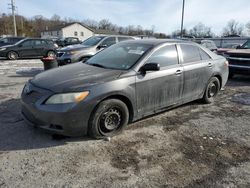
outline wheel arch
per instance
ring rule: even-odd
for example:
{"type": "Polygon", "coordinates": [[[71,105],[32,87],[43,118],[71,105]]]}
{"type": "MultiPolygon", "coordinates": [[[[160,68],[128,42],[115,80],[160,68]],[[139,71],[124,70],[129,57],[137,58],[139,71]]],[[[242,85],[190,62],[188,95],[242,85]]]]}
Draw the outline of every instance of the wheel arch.
{"type": "Polygon", "coordinates": [[[117,99],[123,102],[124,102],[128,109],[129,113],[129,123],[131,123],[134,117],[134,107],[131,101],[127,96],[120,94],[112,94],[108,96],[107,96],[98,102],[92,111],[90,117],[93,115],[101,102],[102,102],[109,99],[117,99]]]}

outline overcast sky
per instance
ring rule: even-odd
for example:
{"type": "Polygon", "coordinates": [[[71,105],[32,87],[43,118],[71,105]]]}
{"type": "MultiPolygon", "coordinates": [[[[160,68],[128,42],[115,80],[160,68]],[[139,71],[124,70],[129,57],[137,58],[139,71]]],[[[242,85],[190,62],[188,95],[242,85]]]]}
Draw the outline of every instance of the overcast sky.
{"type": "MultiPolygon", "coordinates": [[[[68,17],[80,20],[80,21],[88,18],[93,19],[98,21],[105,18],[118,25],[125,26],[130,25],[139,25],[150,29],[154,24],[156,32],[163,32],[168,34],[175,30],[180,28],[182,0],[15,0],[18,8],[18,13],[27,17],[31,17],[35,15],[42,15],[48,18],[55,14],[59,15],[62,18],[68,17]]],[[[198,23],[201,22],[213,29],[211,30],[217,34],[221,34],[222,29],[231,18],[243,24],[250,21],[250,0],[186,0],[184,26],[185,28],[189,29],[198,23]]],[[[0,13],[8,13],[12,12],[8,8],[8,4],[11,0],[0,0],[0,13]]]]}

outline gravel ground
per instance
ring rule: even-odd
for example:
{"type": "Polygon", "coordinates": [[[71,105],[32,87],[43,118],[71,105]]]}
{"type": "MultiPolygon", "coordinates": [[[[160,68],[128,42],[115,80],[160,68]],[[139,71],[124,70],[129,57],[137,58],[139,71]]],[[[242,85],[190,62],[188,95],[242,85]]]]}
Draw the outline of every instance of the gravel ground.
{"type": "Polygon", "coordinates": [[[27,126],[20,115],[20,93],[25,82],[36,74],[42,71],[42,63],[38,60],[30,60],[8,61],[0,60],[0,187],[21,187],[25,188],[34,187],[141,187],[216,187],[224,188],[243,187],[250,187],[250,77],[239,76],[229,81],[225,89],[221,91],[214,104],[204,105],[197,102],[193,102],[171,110],[129,125],[124,132],[108,141],[102,140],[93,140],[89,138],[67,138],[45,133],[27,126]]]}

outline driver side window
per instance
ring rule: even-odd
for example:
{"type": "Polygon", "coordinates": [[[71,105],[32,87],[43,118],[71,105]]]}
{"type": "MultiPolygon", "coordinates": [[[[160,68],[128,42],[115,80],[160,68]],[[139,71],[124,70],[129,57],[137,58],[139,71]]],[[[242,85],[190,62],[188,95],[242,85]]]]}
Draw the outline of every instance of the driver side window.
{"type": "Polygon", "coordinates": [[[160,67],[164,67],[178,64],[178,56],[177,52],[176,47],[175,45],[169,45],[164,47],[163,47],[159,49],[152,54],[147,61],[147,63],[156,63],[160,64],[160,67]]]}

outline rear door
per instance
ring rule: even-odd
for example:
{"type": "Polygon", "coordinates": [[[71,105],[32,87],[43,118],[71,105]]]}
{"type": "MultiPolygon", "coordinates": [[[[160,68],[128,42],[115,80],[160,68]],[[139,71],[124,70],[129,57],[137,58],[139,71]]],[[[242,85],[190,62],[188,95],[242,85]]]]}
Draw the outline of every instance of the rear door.
{"type": "Polygon", "coordinates": [[[161,48],[156,51],[147,59],[146,63],[160,63],[160,70],[158,71],[147,72],[145,75],[139,73],[136,78],[136,91],[137,103],[138,111],[139,115],[152,113],[179,102],[181,98],[183,85],[183,69],[181,63],[180,65],[175,45],[168,45],[161,48]]]}
{"type": "Polygon", "coordinates": [[[22,43],[18,45],[18,52],[20,57],[29,57],[34,56],[35,52],[36,53],[33,48],[33,40],[31,39],[29,39],[22,42],[22,43]]]}
{"type": "Polygon", "coordinates": [[[37,39],[33,40],[33,48],[34,52],[31,53],[35,54],[32,56],[42,56],[44,55],[46,50],[47,44],[45,40],[44,40],[37,39]]]}
{"type": "Polygon", "coordinates": [[[203,93],[206,85],[208,81],[212,75],[213,66],[214,66],[211,58],[206,52],[199,47],[195,45],[189,44],[180,44],[180,48],[182,56],[182,62],[184,70],[184,78],[183,99],[186,100],[193,100],[195,99],[203,93]]]}

